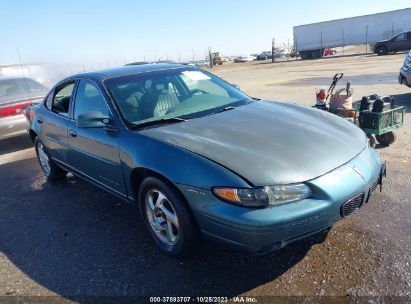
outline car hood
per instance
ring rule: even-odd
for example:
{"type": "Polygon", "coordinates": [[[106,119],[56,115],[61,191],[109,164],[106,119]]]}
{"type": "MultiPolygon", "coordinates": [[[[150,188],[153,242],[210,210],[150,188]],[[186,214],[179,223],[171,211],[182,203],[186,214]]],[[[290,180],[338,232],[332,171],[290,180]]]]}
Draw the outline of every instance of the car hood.
{"type": "Polygon", "coordinates": [[[360,129],[344,119],[323,111],[304,106],[273,102],[257,101],[228,111],[191,120],[185,122],[148,129],[141,132],[148,136],[180,147],[207,158],[233,171],[255,186],[295,183],[311,180],[332,170],[348,162],[362,151],[368,144],[364,133],[360,129]]]}
{"type": "Polygon", "coordinates": [[[390,41],[390,39],[386,39],[384,40],[377,41],[376,40],[375,45],[385,43],[390,41]]]}

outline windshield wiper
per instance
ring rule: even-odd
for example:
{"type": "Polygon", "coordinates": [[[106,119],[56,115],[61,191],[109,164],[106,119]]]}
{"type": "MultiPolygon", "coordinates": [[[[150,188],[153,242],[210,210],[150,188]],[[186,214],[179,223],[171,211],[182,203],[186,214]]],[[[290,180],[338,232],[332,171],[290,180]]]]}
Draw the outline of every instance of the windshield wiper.
{"type": "Polygon", "coordinates": [[[138,124],[133,125],[132,128],[133,129],[138,129],[150,126],[152,126],[167,123],[173,123],[184,122],[189,120],[181,117],[173,117],[171,118],[166,118],[155,120],[145,122],[138,124]]]}
{"type": "Polygon", "coordinates": [[[216,112],[214,112],[210,115],[215,114],[231,110],[235,109],[237,107],[232,106],[229,106],[225,107],[221,109],[216,112]]]}

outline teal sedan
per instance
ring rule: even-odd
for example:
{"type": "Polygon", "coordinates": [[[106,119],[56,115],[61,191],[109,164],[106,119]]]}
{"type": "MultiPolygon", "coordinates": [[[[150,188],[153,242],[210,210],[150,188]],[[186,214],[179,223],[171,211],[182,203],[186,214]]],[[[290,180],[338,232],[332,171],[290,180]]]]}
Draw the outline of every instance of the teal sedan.
{"type": "Polygon", "coordinates": [[[200,235],[255,253],[266,253],[280,248],[292,242],[329,229],[335,222],[347,216],[369,201],[374,190],[382,184],[386,164],[369,145],[366,135],[358,128],[344,119],[326,112],[299,105],[264,101],[249,97],[232,85],[204,70],[180,64],[144,64],[70,76],[59,83],[49,93],[42,104],[30,108],[27,113],[30,123],[30,135],[34,142],[39,162],[44,174],[51,180],[62,179],[69,172],[82,178],[130,203],[138,205],[145,225],[155,244],[165,253],[176,256],[183,255],[199,244],[200,235]]]}

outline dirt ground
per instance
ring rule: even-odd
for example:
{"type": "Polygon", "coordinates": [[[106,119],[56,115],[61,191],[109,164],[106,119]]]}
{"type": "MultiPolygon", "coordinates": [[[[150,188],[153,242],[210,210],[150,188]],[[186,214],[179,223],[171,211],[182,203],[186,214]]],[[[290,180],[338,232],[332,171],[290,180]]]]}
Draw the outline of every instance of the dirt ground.
{"type": "Polygon", "coordinates": [[[355,99],[374,93],[394,96],[398,104],[408,106],[406,126],[397,131],[397,141],[389,147],[376,147],[381,156],[388,161],[388,176],[382,193],[375,193],[371,201],[356,213],[338,222],[324,240],[318,236],[292,244],[276,252],[263,256],[250,256],[230,251],[219,245],[205,242],[195,253],[183,260],[177,260],[159,253],[143,230],[135,208],[119,203],[117,199],[74,177],[70,177],[67,181],[53,184],[46,181],[37,163],[31,142],[25,137],[5,141],[0,144],[0,302],[14,296],[51,296],[80,302],[88,297],[106,296],[223,296],[232,297],[240,295],[257,296],[267,300],[266,296],[329,296],[341,298],[325,298],[331,301],[357,299],[356,296],[367,296],[370,302],[409,302],[411,294],[411,193],[411,114],[411,89],[399,85],[397,79],[405,54],[385,56],[363,55],[347,57],[331,57],[318,60],[280,62],[276,63],[258,62],[243,64],[228,64],[214,68],[212,72],[232,83],[236,83],[250,96],[273,100],[313,105],[316,88],[328,86],[335,72],[343,72],[345,76],[340,84],[345,85],[345,80],[351,80],[355,99]]]}

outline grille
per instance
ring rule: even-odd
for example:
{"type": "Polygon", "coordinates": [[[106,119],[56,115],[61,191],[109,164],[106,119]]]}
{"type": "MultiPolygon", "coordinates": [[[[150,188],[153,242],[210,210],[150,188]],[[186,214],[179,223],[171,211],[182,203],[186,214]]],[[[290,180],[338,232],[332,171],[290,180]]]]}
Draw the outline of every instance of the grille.
{"type": "Polygon", "coordinates": [[[341,216],[343,217],[347,216],[355,211],[360,208],[363,202],[365,194],[363,193],[360,194],[342,204],[340,211],[341,216]]]}

